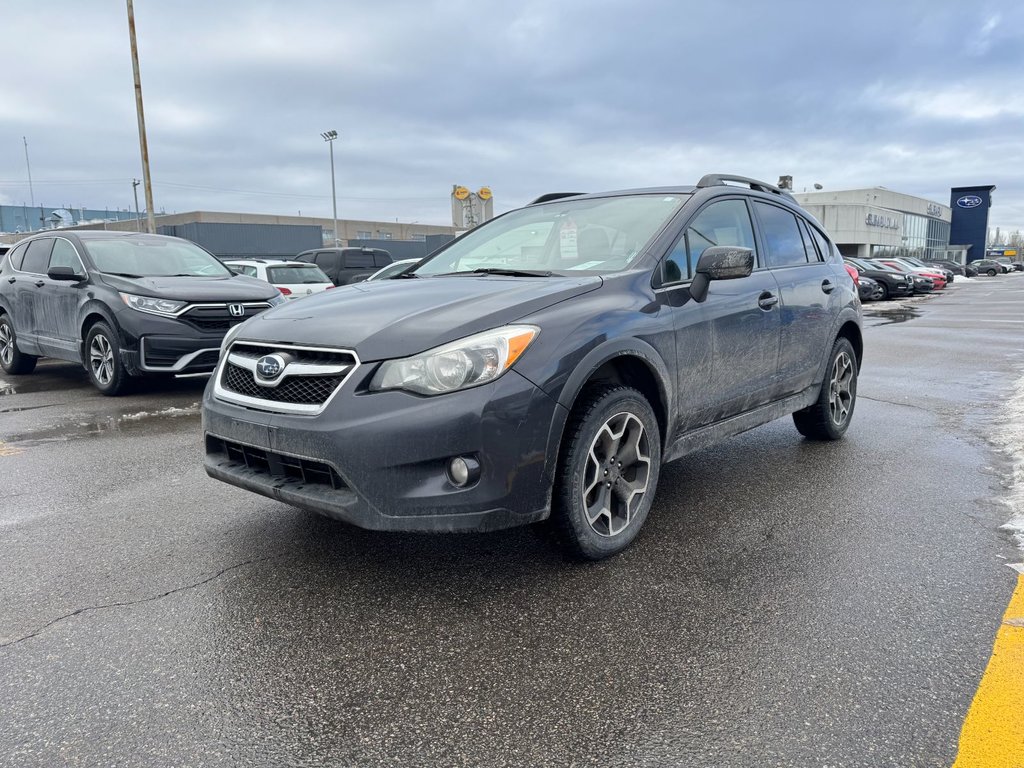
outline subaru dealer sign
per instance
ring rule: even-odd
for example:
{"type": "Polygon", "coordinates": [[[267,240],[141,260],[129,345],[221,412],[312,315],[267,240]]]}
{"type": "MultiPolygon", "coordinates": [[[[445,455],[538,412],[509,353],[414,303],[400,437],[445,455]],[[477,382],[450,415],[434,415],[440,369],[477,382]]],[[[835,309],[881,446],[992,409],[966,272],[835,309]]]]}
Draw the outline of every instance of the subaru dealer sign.
{"type": "Polygon", "coordinates": [[[967,261],[973,261],[985,257],[985,251],[989,209],[991,205],[991,195],[995,187],[990,185],[968,187],[959,187],[951,189],[950,205],[952,212],[949,245],[970,245],[967,255],[967,261]]]}

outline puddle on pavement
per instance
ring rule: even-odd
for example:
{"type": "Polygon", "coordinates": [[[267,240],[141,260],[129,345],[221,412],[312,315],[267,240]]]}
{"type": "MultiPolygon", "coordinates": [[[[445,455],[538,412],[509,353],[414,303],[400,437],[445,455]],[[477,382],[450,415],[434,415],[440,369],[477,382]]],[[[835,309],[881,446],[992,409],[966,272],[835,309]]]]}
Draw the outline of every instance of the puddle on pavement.
{"type": "Polygon", "coordinates": [[[913,308],[898,308],[900,309],[888,310],[864,311],[865,318],[874,321],[881,321],[871,323],[871,327],[876,327],[890,324],[903,323],[919,317],[921,313],[917,310],[913,308]]]}
{"type": "Polygon", "coordinates": [[[171,407],[158,410],[112,415],[108,417],[85,419],[73,422],[68,422],[43,429],[0,438],[0,445],[22,448],[51,443],[115,434],[157,434],[195,425],[195,421],[199,414],[199,404],[195,403],[190,406],[182,408],[171,407]]]}

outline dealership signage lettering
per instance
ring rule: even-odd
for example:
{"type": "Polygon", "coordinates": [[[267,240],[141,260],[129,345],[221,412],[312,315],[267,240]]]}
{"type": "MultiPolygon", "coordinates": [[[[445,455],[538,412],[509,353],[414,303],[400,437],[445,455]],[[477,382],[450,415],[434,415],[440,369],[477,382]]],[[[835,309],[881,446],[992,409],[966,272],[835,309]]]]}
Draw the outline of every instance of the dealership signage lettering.
{"type": "Polygon", "coordinates": [[[896,217],[882,215],[875,213],[868,213],[865,218],[865,222],[868,226],[872,226],[897,230],[899,229],[899,221],[896,217]]]}
{"type": "Polygon", "coordinates": [[[927,207],[927,215],[931,216],[936,217],[940,216],[941,212],[941,206],[937,204],[933,203],[929,203],[927,207]]]}

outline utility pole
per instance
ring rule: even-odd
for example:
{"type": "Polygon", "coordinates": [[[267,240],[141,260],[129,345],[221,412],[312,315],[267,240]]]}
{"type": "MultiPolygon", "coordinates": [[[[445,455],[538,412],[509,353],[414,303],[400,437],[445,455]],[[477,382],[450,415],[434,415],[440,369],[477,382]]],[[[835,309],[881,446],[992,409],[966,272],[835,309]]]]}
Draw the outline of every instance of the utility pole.
{"type": "Polygon", "coordinates": [[[332,130],[321,133],[322,138],[329,144],[330,150],[333,213],[334,223],[334,243],[336,247],[341,245],[338,230],[335,179],[335,169],[333,149],[333,142],[338,136],[337,130],[332,130]]]}
{"type": "Polygon", "coordinates": [[[133,178],[132,183],[135,206],[136,220],[136,230],[141,232],[141,220],[139,210],[139,206],[137,188],[141,182],[133,178]]]}
{"type": "Polygon", "coordinates": [[[27,141],[27,138],[23,136],[26,162],[30,192],[31,207],[35,208],[34,197],[34,193],[31,174],[27,141]]]}
{"type": "Polygon", "coordinates": [[[148,147],[146,134],[140,73],[139,68],[133,0],[127,0],[128,21],[138,123],[139,136],[147,214],[147,231],[151,234],[155,233],[154,207],[150,172],[148,147]]]}

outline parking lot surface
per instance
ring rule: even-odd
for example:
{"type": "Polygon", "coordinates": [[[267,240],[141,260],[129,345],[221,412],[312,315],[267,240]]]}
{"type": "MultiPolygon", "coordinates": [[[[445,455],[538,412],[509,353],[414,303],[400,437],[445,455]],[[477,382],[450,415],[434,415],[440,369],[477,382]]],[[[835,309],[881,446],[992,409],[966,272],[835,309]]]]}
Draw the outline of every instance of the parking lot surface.
{"type": "Polygon", "coordinates": [[[1009,465],[991,444],[1024,366],[1024,273],[955,283],[943,296],[867,308],[864,363],[853,424],[845,440],[828,445],[805,442],[787,417],[666,466],[652,513],[636,544],[622,556],[596,564],[569,563],[542,530],[519,529],[484,535],[428,536],[363,532],[215,482],[201,471],[200,379],[147,383],[126,398],[101,397],[75,365],[43,362],[35,375],[0,381],[0,765],[437,765],[948,766],[1017,576],[1007,565],[1023,558],[1004,531],[1009,465]]]}

